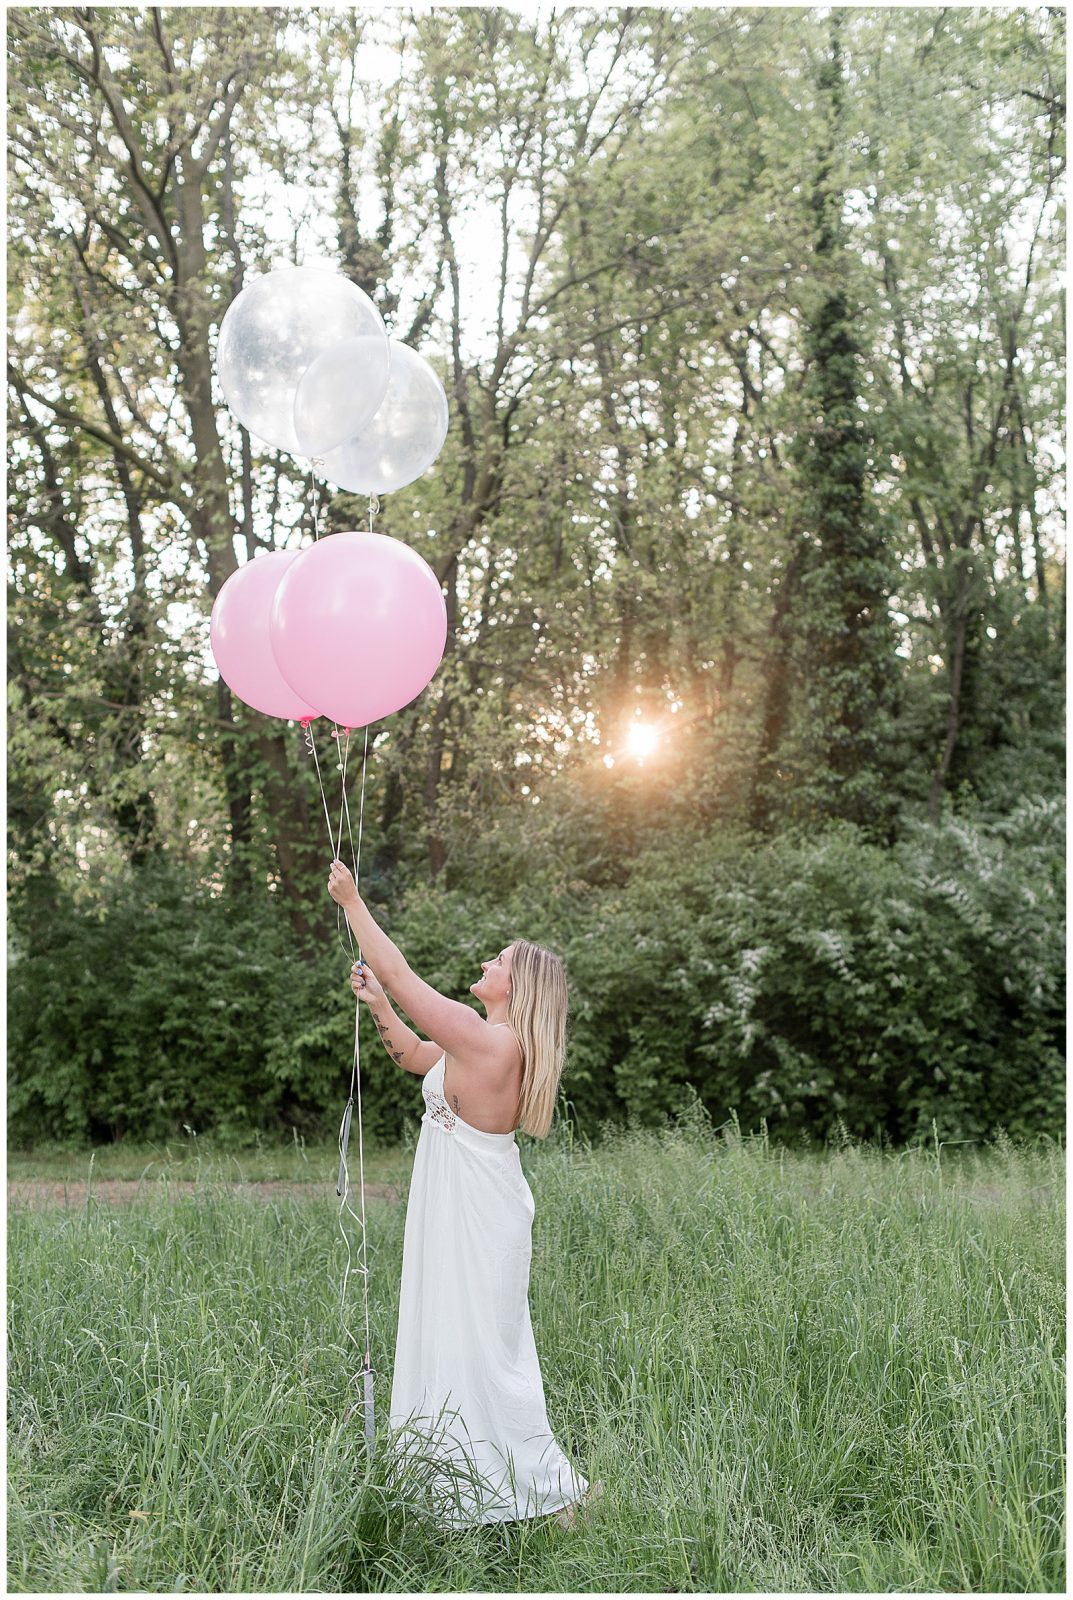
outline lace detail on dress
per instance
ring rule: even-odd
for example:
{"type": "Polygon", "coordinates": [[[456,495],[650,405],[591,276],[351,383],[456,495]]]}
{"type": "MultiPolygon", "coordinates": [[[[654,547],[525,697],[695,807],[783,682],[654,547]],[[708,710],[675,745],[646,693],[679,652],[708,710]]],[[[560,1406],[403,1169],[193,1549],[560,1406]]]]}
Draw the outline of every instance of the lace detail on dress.
{"type": "Polygon", "coordinates": [[[442,1094],[429,1086],[425,1097],[429,1116],[437,1121],[447,1131],[454,1131],[456,1120],[455,1114],[451,1110],[442,1094]]]}
{"type": "Polygon", "coordinates": [[[432,1090],[428,1097],[428,1109],[430,1117],[436,1120],[448,1131],[453,1131],[456,1120],[455,1116],[441,1095],[432,1090]]]}

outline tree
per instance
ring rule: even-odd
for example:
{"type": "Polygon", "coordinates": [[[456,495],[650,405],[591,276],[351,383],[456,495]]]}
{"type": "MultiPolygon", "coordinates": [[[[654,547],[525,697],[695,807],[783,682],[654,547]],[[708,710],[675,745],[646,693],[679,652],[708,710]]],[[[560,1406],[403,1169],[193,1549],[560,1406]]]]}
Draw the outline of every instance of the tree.
{"type": "MultiPolygon", "coordinates": [[[[250,274],[323,245],[377,296],[396,336],[419,343],[449,384],[452,432],[434,470],[381,507],[378,526],[412,542],[437,568],[451,615],[448,655],[429,692],[374,732],[368,785],[376,870],[395,885],[425,873],[466,878],[494,840],[553,837],[595,861],[586,807],[607,820],[601,866],[659,822],[783,816],[790,772],[801,807],[868,818],[968,783],[985,792],[995,760],[1054,719],[1044,685],[1060,666],[1060,382],[1053,344],[1061,151],[1060,20],[1046,14],[838,13],[840,71],[828,62],[830,22],[788,11],[561,13],[533,22],[507,12],[440,9],[427,17],[52,9],[18,13],[11,30],[13,692],[29,737],[17,742],[13,781],[25,785],[25,852],[44,793],[73,795],[62,826],[100,868],[92,893],[154,849],[183,855],[222,891],[280,887],[305,933],[322,890],[323,814],[302,739],[235,705],[206,662],[207,611],[234,564],[312,534],[365,522],[366,506],[237,430],[211,390],[211,343],[223,311],[250,274]],[[624,743],[638,711],[663,733],[660,756],[639,768],[624,743]],[[1011,721],[1009,685],[1039,684],[1011,721]],[[899,679],[898,715],[884,732],[892,669],[899,679]]],[[[61,861],[64,887],[89,892],[90,875],[61,861]]]]}
{"type": "Polygon", "coordinates": [[[846,194],[835,167],[846,137],[841,13],[832,13],[830,47],[817,73],[817,92],[826,110],[826,127],[811,193],[814,228],[815,285],[805,304],[803,424],[789,451],[800,484],[794,507],[794,550],[784,582],[775,671],[770,681],[763,738],[754,789],[754,818],[768,821],[777,762],[788,759],[780,747],[785,724],[789,660],[794,662],[800,695],[787,806],[791,814],[813,821],[829,817],[844,817],[871,832],[887,833],[893,815],[888,751],[895,690],[894,634],[888,611],[894,562],[869,484],[869,443],[862,392],[862,360],[846,267],[848,252],[842,222],[846,194]]]}

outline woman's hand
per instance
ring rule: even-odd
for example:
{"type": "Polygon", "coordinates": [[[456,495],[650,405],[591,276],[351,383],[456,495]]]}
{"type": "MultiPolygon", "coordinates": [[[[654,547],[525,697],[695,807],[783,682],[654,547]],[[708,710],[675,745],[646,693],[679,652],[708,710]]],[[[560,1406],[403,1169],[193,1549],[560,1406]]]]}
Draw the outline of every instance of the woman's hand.
{"type": "Polygon", "coordinates": [[[351,987],[357,998],[371,1004],[385,997],[384,992],[375,975],[366,963],[356,962],[351,969],[351,987]]]}
{"type": "Polygon", "coordinates": [[[332,863],[328,883],[329,894],[337,903],[344,907],[358,903],[360,900],[352,874],[342,861],[337,859],[332,863]]]}

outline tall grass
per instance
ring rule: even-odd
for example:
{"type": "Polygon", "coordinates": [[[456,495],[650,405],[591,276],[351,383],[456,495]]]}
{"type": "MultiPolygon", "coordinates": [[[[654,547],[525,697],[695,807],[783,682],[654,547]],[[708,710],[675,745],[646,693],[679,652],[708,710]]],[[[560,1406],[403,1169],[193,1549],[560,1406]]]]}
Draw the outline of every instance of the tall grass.
{"type": "MultiPolygon", "coordinates": [[[[435,1525],[419,1478],[391,1482],[385,1437],[405,1209],[380,1200],[368,1203],[372,1336],[380,1435],[370,1461],[357,1417],[345,1422],[359,1357],[342,1327],[337,1296],[344,1259],[329,1163],[324,1198],[251,1203],[204,1169],[195,1193],[170,1202],[151,1188],[138,1208],[9,1213],[9,1588],[38,1590],[261,1591],[1059,1591],[1063,1589],[1063,1151],[1053,1143],[883,1153],[860,1145],[793,1155],[730,1128],[714,1135],[701,1118],[664,1131],[611,1133],[596,1149],[571,1143],[568,1127],[522,1156],[537,1202],[530,1301],[552,1424],[560,1443],[607,1492],[588,1520],[567,1532],[550,1519],[447,1533],[435,1525]]],[[[350,1323],[361,1338],[358,1291],[351,1290],[350,1323]]]]}
{"type": "MultiPolygon", "coordinates": [[[[102,1179],[140,1182],[151,1187],[165,1180],[196,1181],[204,1174],[230,1183],[257,1182],[307,1183],[321,1181],[338,1166],[336,1139],[308,1143],[295,1131],[290,1141],[273,1140],[255,1131],[251,1141],[238,1148],[225,1147],[214,1134],[200,1135],[190,1128],[179,1140],[142,1143],[127,1139],[94,1147],[88,1154],[68,1146],[54,1145],[7,1152],[8,1180],[59,1183],[102,1179]]],[[[408,1146],[380,1147],[366,1141],[365,1172],[366,1181],[392,1181],[406,1177],[412,1165],[413,1138],[408,1146]]],[[[353,1139],[356,1166],[357,1132],[356,1118],[353,1139]]]]}

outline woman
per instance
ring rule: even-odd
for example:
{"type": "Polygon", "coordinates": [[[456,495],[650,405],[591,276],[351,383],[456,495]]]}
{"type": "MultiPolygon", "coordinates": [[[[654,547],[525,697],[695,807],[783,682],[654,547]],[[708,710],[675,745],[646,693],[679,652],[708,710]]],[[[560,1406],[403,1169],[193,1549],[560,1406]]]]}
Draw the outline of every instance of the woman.
{"type": "Polygon", "coordinates": [[[589,1485],[564,1456],[550,1431],[528,1304],[534,1198],[522,1173],[515,1128],[543,1139],[551,1125],[564,1054],[567,995],[564,969],[557,956],[521,939],[481,964],[482,976],[469,988],[488,1017],[439,993],[417,976],[365,907],[348,869],[335,860],[327,883],[368,960],[352,968],[352,989],[368,1004],[384,1045],[397,1064],[423,1079],[424,1112],[407,1207],[390,1425],[400,1444],[444,1464],[442,1519],[452,1527],[554,1514],[568,1527],[589,1485]],[[424,1042],[396,1016],[381,984],[432,1041],[424,1042]]]}

